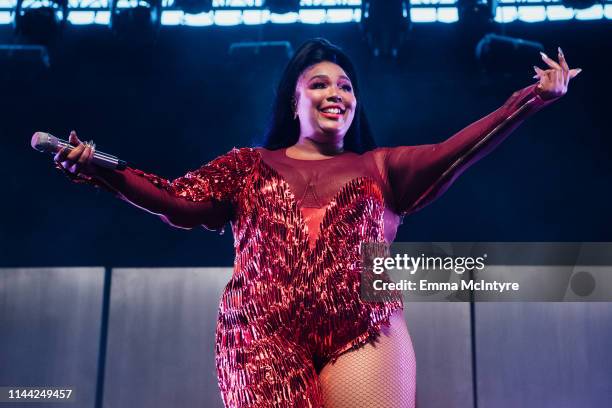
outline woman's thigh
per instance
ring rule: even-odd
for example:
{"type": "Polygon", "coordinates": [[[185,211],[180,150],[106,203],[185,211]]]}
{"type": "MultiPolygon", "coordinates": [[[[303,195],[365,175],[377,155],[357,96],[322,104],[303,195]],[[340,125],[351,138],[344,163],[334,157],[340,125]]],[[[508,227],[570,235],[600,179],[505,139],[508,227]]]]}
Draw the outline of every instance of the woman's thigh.
{"type": "Polygon", "coordinates": [[[224,403],[226,408],[318,408],[322,406],[322,401],[319,380],[309,352],[304,348],[281,335],[277,335],[259,339],[247,348],[219,349],[216,357],[219,385],[224,403]]]}
{"type": "Polygon", "coordinates": [[[390,318],[390,327],[383,326],[380,335],[374,344],[369,343],[359,348],[342,354],[334,364],[330,363],[323,367],[319,375],[325,408],[413,408],[415,404],[416,376],[416,363],[412,343],[404,320],[402,311],[398,310],[390,318]]]}

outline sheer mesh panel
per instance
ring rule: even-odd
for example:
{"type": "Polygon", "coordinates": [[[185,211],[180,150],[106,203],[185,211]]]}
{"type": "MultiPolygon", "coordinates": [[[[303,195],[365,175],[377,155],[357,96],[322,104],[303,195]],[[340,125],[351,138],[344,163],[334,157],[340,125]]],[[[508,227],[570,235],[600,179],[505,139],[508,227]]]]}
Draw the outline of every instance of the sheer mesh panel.
{"type": "Polygon", "coordinates": [[[400,311],[391,317],[391,326],[383,329],[375,344],[368,344],[358,349],[350,351],[339,357],[337,361],[324,367],[320,374],[320,379],[325,408],[415,408],[416,378],[416,362],[411,340],[400,311]]]}

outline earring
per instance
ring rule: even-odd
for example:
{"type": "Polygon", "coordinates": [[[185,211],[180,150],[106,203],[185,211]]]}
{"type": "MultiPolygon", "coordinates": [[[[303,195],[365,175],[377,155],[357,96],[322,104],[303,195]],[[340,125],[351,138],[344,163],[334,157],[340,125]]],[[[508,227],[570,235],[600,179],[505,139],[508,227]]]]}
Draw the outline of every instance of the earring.
{"type": "Polygon", "coordinates": [[[292,101],[293,120],[297,119],[297,103],[295,98],[293,96],[292,101]]]}

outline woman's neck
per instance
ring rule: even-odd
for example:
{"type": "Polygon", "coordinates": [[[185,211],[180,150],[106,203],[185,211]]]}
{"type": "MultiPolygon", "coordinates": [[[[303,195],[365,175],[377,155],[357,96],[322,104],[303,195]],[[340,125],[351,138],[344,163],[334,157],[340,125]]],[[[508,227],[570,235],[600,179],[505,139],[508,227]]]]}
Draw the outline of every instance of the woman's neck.
{"type": "Polygon", "coordinates": [[[341,139],[337,141],[322,143],[306,137],[300,137],[296,144],[286,149],[291,153],[303,157],[326,157],[339,155],[344,152],[343,144],[343,140],[341,139]]]}

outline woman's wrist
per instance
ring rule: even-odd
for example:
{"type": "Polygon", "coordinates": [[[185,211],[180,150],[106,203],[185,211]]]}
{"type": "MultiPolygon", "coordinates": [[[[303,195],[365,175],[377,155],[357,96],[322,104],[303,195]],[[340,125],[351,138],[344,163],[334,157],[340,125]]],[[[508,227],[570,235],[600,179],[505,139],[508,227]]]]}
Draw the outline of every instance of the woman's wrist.
{"type": "Polygon", "coordinates": [[[70,181],[77,183],[91,183],[94,177],[93,175],[86,174],[82,172],[72,172],[64,167],[60,162],[54,162],[55,168],[62,172],[70,181]]]}
{"type": "Polygon", "coordinates": [[[555,100],[561,97],[561,96],[544,91],[540,85],[541,84],[538,84],[534,86],[534,92],[542,101],[546,101],[547,102],[555,100]]]}
{"type": "Polygon", "coordinates": [[[85,172],[72,172],[63,167],[61,163],[55,162],[55,167],[59,170],[72,182],[79,184],[87,184],[110,191],[114,193],[116,190],[108,181],[109,177],[111,178],[115,171],[114,170],[106,169],[93,165],[89,166],[85,172]]]}

